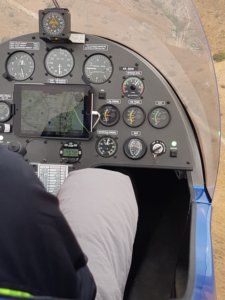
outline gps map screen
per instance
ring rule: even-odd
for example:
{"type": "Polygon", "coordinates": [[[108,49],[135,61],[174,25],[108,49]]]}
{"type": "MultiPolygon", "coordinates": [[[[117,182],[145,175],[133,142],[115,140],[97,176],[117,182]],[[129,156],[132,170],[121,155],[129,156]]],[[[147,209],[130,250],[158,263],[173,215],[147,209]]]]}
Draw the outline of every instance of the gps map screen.
{"type": "Polygon", "coordinates": [[[72,87],[66,88],[61,87],[37,86],[27,88],[24,84],[20,89],[20,134],[28,136],[60,137],[68,137],[75,138],[84,137],[89,132],[86,115],[86,102],[88,98],[87,92],[79,86],[72,91],[72,87]]]}

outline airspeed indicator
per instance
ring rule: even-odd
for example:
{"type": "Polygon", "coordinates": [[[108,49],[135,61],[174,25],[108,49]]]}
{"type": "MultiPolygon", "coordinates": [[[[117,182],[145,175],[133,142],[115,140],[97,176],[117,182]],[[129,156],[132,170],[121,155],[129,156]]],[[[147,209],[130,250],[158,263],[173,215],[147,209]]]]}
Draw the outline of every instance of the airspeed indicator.
{"type": "Polygon", "coordinates": [[[66,49],[62,48],[52,48],[54,49],[50,50],[46,56],[45,61],[45,66],[48,73],[53,76],[59,78],[67,76],[72,70],[74,66],[74,59],[70,51],[66,49]]]}

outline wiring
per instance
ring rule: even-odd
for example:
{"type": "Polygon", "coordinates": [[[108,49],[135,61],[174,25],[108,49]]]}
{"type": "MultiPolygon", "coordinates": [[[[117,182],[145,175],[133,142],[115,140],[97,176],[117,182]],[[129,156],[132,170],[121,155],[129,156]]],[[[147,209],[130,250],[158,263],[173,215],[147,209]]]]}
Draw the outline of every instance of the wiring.
{"type": "Polygon", "coordinates": [[[52,0],[54,5],[55,5],[56,8],[60,8],[60,7],[57,0],[52,0]]]}

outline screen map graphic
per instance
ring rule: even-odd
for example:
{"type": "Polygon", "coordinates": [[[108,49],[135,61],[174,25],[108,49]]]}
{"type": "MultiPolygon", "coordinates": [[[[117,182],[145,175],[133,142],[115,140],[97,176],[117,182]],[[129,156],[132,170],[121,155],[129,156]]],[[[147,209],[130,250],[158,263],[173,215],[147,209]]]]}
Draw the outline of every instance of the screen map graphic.
{"type": "Polygon", "coordinates": [[[50,94],[45,91],[35,90],[22,90],[21,101],[21,132],[26,133],[30,132],[31,133],[40,134],[40,136],[43,132],[56,133],[68,133],[76,131],[83,131],[84,107],[84,93],[76,91],[64,91],[60,93],[50,94]]]}

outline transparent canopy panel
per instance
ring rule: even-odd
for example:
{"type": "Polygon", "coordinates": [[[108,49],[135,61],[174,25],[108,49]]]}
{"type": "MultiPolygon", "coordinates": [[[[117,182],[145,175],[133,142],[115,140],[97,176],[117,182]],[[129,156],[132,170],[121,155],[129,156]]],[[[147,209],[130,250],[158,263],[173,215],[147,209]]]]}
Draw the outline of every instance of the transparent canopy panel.
{"type": "MultiPolygon", "coordinates": [[[[192,0],[74,0],[58,0],[60,6],[70,9],[72,17],[72,31],[103,36],[129,47],[141,55],[158,69],[170,83],[178,95],[187,111],[196,131],[204,164],[204,168],[207,188],[212,197],[214,191],[218,168],[220,141],[220,120],[218,94],[213,65],[207,41],[192,0]]],[[[1,27],[0,32],[1,42],[16,36],[38,31],[38,9],[53,7],[52,1],[36,0],[0,0],[0,11],[1,27]]]]}

